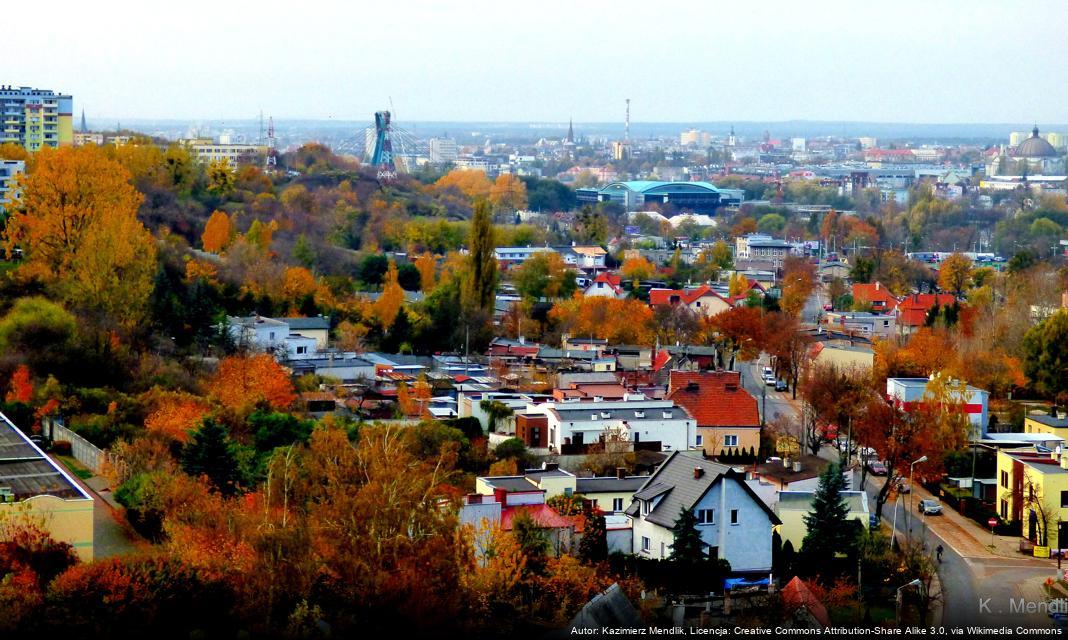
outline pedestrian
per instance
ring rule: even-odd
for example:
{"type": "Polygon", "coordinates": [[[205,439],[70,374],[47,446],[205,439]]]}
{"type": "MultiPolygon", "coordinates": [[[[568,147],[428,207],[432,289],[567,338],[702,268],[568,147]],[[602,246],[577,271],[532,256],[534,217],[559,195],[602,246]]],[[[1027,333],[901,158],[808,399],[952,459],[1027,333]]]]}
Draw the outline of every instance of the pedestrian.
{"type": "Polygon", "coordinates": [[[938,562],[941,563],[944,550],[943,546],[940,543],[936,549],[936,553],[938,562]]]}

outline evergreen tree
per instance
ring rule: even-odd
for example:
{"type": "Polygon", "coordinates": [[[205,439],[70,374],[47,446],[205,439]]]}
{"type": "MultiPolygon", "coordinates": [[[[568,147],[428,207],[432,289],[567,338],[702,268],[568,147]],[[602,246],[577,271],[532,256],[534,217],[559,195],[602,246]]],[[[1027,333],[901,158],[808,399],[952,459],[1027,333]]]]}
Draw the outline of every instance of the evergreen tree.
{"type": "Polygon", "coordinates": [[[215,487],[224,495],[231,495],[236,492],[239,479],[238,463],[234,445],[223,426],[208,418],[195,433],[182,452],[182,469],[191,476],[206,475],[215,487]]]}
{"type": "Polygon", "coordinates": [[[802,543],[801,553],[808,567],[822,567],[833,560],[838,553],[850,553],[856,541],[855,522],[849,519],[849,507],[841,493],[846,487],[840,466],[832,462],[820,476],[819,483],[812,505],[812,511],[803,518],[808,531],[802,543]]]}
{"type": "Polygon", "coordinates": [[[674,539],[670,559],[674,561],[695,564],[703,561],[707,558],[704,549],[705,545],[697,528],[697,519],[693,509],[683,508],[672,529],[674,539]]]}
{"type": "Polygon", "coordinates": [[[492,223],[489,204],[483,200],[475,205],[470,234],[469,277],[468,293],[465,309],[492,310],[494,301],[498,277],[498,268],[495,256],[495,233],[492,223]]]}
{"type": "Polygon", "coordinates": [[[588,515],[579,548],[579,555],[582,560],[588,563],[596,563],[607,559],[607,534],[605,517],[601,511],[597,510],[588,515]]]}

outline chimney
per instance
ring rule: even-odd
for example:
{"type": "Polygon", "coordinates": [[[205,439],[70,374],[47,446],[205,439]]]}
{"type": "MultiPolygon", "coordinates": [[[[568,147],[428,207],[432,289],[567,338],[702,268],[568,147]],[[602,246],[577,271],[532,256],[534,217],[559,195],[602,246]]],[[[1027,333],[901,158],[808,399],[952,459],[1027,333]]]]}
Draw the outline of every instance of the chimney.
{"type": "Polygon", "coordinates": [[[794,473],[798,473],[802,470],[802,465],[800,461],[794,461],[792,465],[792,470],[794,473]]]}
{"type": "Polygon", "coordinates": [[[878,291],[880,290],[881,286],[879,281],[876,281],[875,286],[875,290],[878,291]]]}
{"type": "Polygon", "coordinates": [[[621,480],[626,478],[626,474],[627,470],[625,467],[616,467],[616,478],[621,480]]]}
{"type": "Polygon", "coordinates": [[[702,467],[694,467],[693,472],[693,477],[695,480],[703,477],[704,471],[702,467]]]}

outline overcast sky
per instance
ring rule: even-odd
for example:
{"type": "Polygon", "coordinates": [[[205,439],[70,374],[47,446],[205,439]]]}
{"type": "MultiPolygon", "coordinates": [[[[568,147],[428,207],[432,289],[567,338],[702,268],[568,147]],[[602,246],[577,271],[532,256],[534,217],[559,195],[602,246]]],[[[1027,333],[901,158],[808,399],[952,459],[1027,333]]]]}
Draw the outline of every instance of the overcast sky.
{"type": "Polygon", "coordinates": [[[5,2],[4,23],[46,27],[4,30],[0,82],[72,92],[77,113],[84,107],[90,118],[254,118],[261,110],[278,118],[370,120],[372,111],[393,105],[400,120],[601,122],[622,120],[625,98],[631,98],[633,121],[771,121],[795,119],[943,123],[1068,122],[1068,2],[1016,0],[907,0],[687,2],[613,2],[538,0],[534,2],[381,0],[377,2],[188,0],[164,3],[124,0],[50,4],[44,15],[34,2],[5,2]]]}

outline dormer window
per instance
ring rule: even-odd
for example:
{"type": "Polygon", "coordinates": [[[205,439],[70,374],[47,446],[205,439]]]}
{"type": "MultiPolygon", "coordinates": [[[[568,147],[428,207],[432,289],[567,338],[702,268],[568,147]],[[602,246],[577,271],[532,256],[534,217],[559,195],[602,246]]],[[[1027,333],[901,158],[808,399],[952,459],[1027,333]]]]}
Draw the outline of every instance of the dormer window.
{"type": "Polygon", "coordinates": [[[591,420],[598,420],[599,416],[595,413],[591,415],[591,420]]]}
{"type": "Polygon", "coordinates": [[[672,417],[672,412],[670,411],[663,411],[662,415],[664,419],[671,419],[672,417]]]}
{"type": "Polygon", "coordinates": [[[602,419],[607,419],[611,417],[611,416],[610,412],[601,412],[600,415],[602,419]]]}
{"type": "Polygon", "coordinates": [[[635,418],[644,418],[645,416],[645,412],[640,410],[634,412],[635,418]]]}

